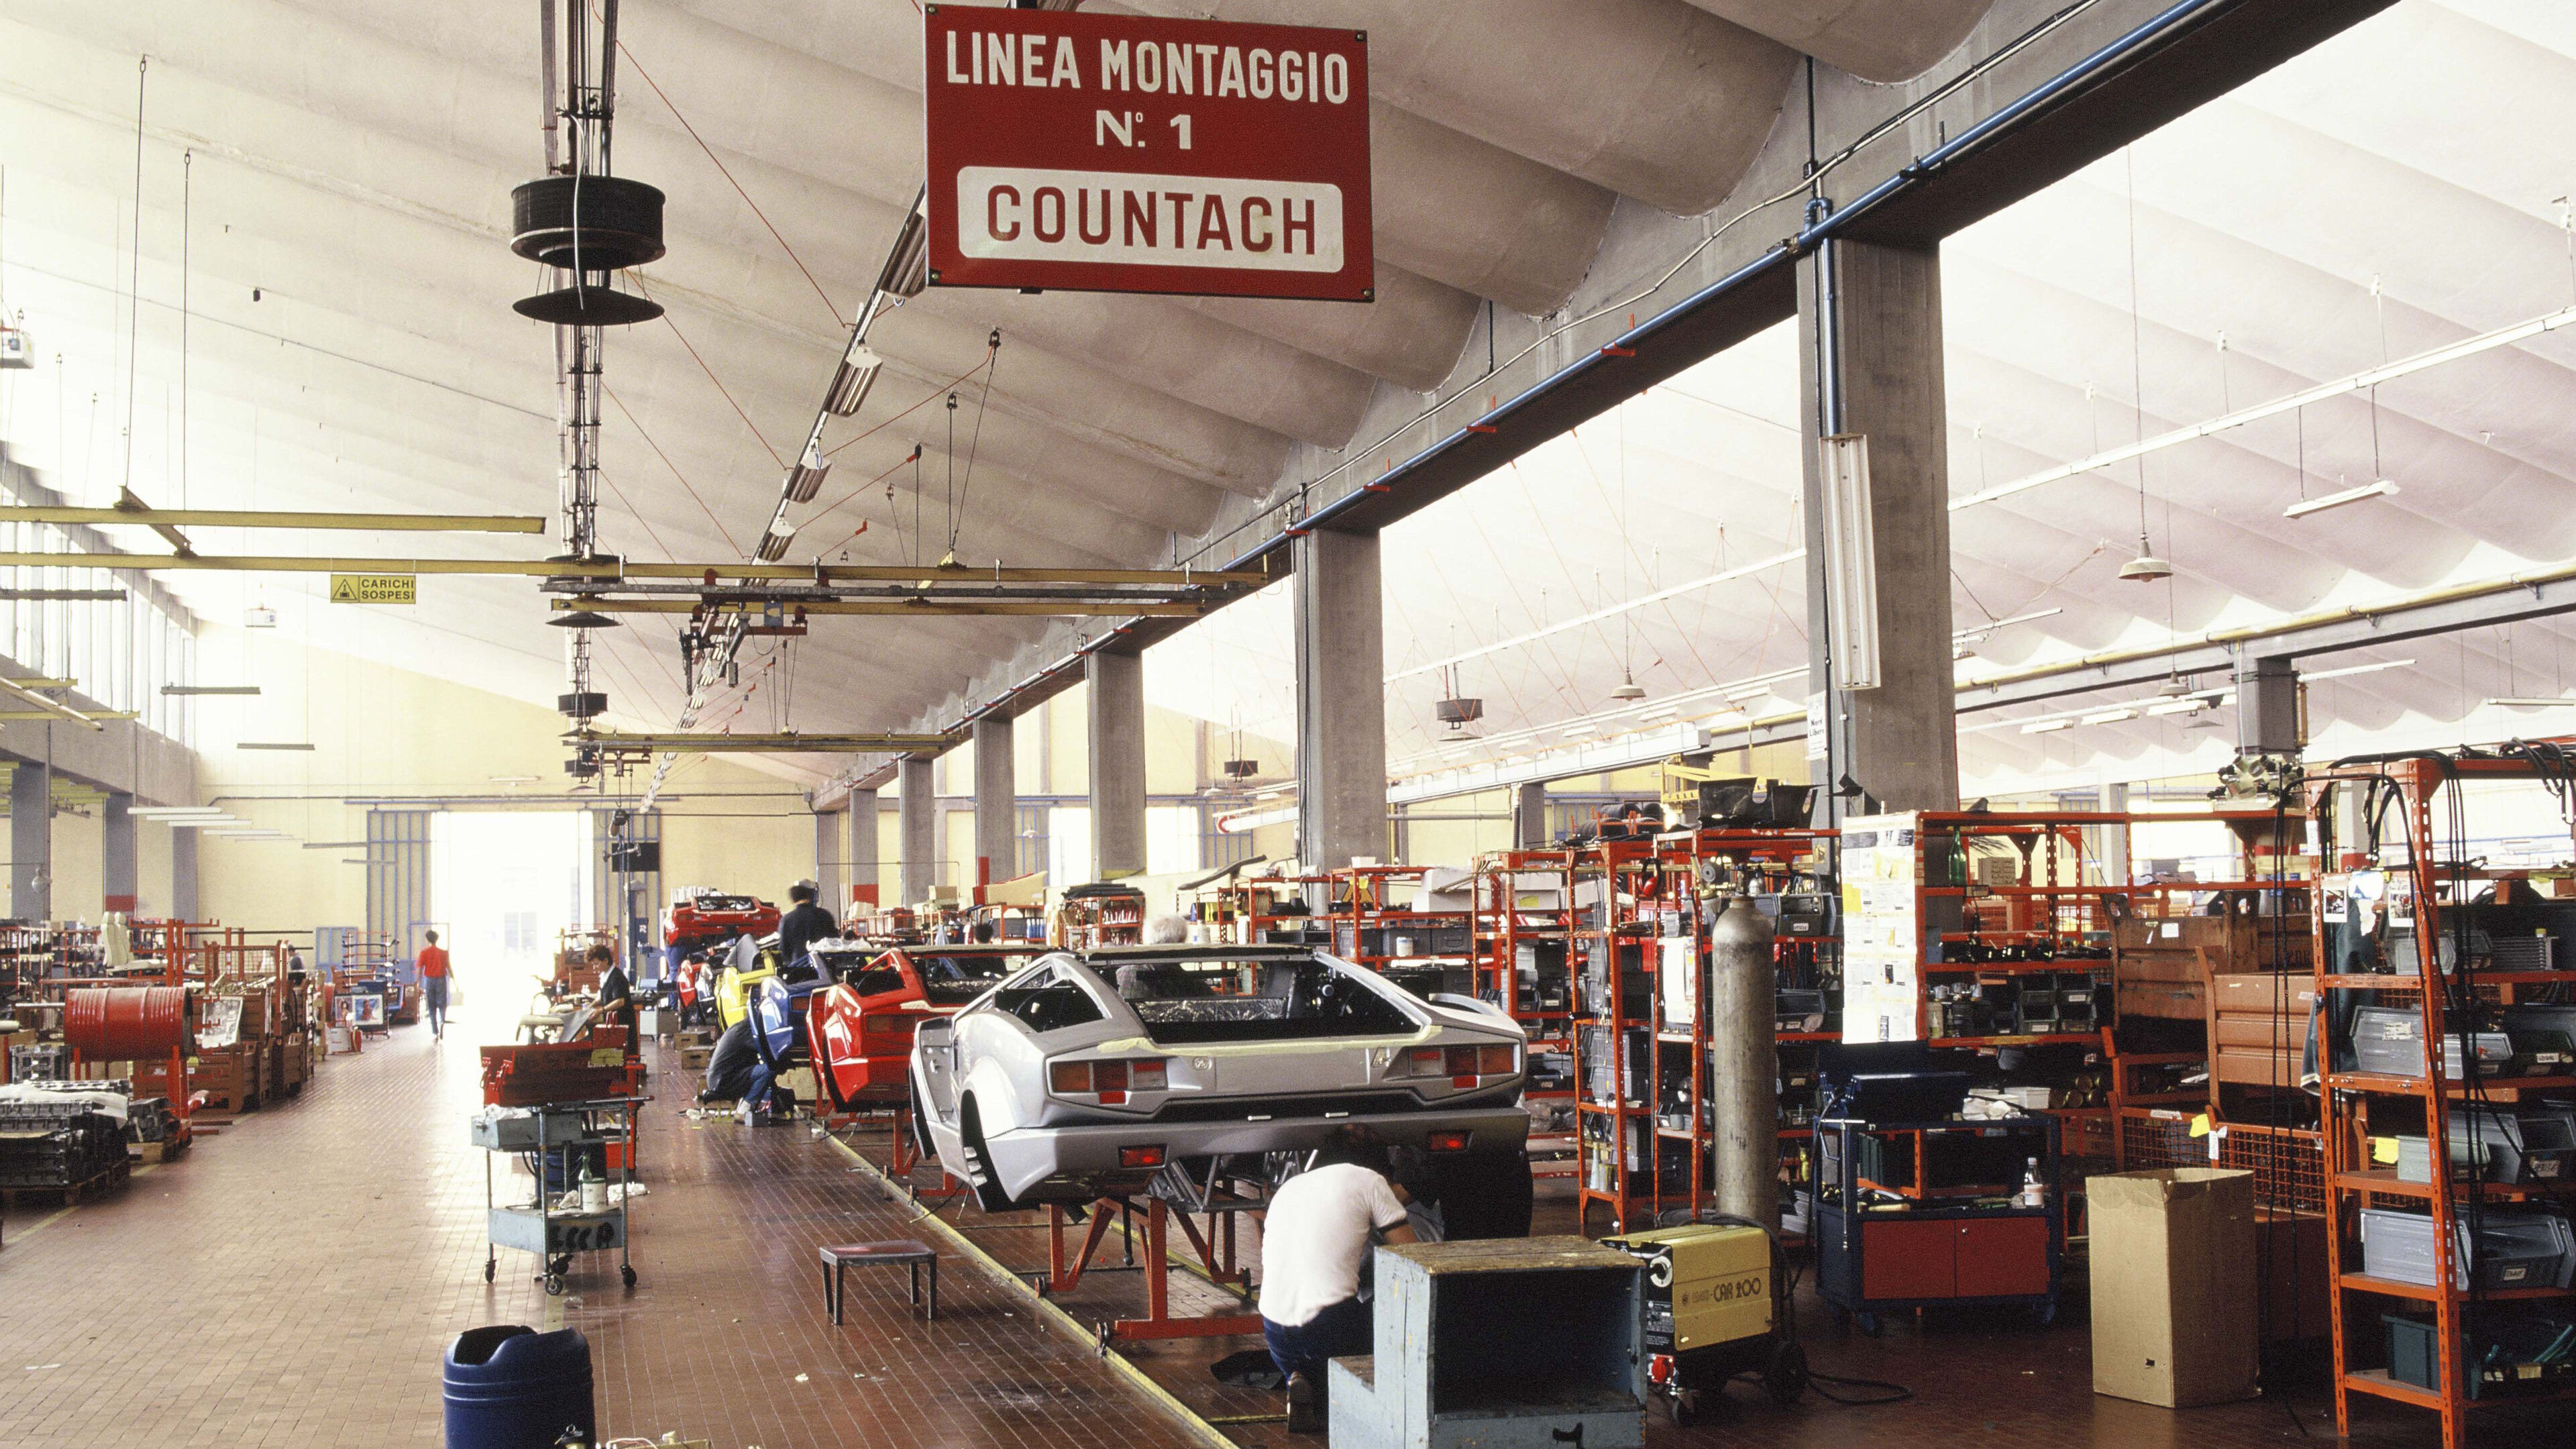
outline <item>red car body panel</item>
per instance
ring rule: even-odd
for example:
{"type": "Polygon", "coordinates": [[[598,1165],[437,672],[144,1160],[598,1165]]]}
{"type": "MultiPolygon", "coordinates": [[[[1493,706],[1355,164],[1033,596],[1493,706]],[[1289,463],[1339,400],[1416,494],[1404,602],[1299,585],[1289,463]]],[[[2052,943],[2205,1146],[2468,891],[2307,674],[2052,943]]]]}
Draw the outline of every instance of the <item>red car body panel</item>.
{"type": "Polygon", "coordinates": [[[665,917],[665,944],[685,947],[702,946],[748,934],[758,939],[777,931],[782,915],[774,905],[750,897],[710,895],[675,904],[665,917]]]}
{"type": "Polygon", "coordinates": [[[978,945],[902,947],[883,952],[860,971],[808,998],[808,1041],[813,1043],[819,1084],[836,1105],[844,1107],[895,1105],[907,1099],[909,1062],[914,1029],[920,1021],[952,1015],[1001,978],[1051,948],[1033,944],[1004,947],[978,945]],[[973,980],[968,973],[979,964],[997,972],[988,980],[973,980]],[[925,960],[942,979],[935,983],[924,981],[925,960]]]}

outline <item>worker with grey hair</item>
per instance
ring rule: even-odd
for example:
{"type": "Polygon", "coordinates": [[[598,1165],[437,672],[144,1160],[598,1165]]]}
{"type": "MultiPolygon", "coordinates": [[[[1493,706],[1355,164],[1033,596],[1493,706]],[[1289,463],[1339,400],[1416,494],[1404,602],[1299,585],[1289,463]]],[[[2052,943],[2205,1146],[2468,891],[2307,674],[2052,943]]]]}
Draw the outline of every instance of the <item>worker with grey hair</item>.
{"type": "Polygon", "coordinates": [[[1183,944],[1189,940],[1189,924],[1185,918],[1173,913],[1162,913],[1149,918],[1143,929],[1143,943],[1148,945],[1183,944]]]}

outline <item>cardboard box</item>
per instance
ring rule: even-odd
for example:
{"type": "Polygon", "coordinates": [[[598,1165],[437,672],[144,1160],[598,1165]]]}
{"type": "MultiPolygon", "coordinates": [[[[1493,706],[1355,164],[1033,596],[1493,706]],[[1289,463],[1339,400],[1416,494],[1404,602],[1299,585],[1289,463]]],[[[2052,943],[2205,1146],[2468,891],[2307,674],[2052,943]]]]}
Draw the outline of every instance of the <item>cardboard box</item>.
{"type": "Polygon", "coordinates": [[[2258,1279],[2253,1174],[2239,1169],[2177,1168],[2094,1176],[2087,1181],[2095,1392],[2177,1409],[2255,1397],[2259,1360],[2258,1279]]]}

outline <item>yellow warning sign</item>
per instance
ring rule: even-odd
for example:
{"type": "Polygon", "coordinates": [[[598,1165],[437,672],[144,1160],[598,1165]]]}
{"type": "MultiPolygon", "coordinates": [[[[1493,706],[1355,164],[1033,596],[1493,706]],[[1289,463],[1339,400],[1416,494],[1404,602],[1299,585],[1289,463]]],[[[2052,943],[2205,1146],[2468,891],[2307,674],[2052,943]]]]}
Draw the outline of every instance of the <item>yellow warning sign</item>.
{"type": "Polygon", "coordinates": [[[416,605],[416,577],[412,575],[356,574],[330,574],[329,601],[335,603],[402,605],[416,605]]]}

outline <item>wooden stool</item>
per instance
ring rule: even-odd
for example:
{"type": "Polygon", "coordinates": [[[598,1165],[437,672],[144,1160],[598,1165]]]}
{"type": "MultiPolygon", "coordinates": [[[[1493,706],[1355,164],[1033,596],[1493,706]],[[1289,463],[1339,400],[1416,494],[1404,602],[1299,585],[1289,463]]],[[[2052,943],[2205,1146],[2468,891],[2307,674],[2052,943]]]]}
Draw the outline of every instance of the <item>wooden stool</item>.
{"type": "Polygon", "coordinates": [[[898,1240],[882,1242],[824,1246],[820,1249],[827,1309],[834,1326],[843,1323],[844,1271],[852,1263],[902,1263],[910,1269],[909,1303],[922,1303],[921,1266],[927,1264],[929,1269],[927,1318],[935,1320],[937,1307],[938,1259],[934,1249],[918,1241],[898,1240]]]}

